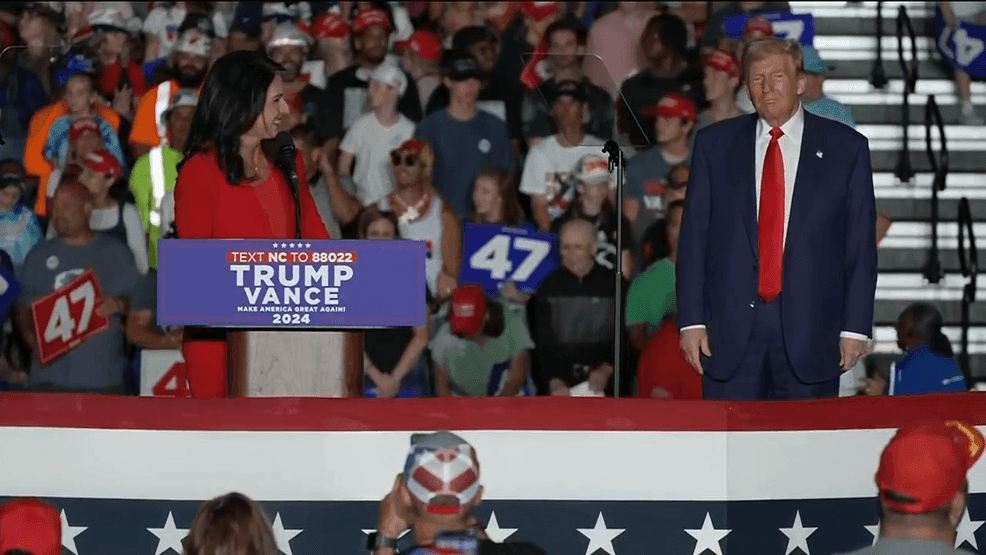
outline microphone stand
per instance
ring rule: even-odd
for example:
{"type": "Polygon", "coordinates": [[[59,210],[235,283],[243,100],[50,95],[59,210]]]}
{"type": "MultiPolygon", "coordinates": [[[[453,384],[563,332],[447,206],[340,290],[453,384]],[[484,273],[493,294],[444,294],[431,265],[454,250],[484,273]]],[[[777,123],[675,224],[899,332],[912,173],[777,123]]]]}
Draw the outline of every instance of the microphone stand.
{"type": "Polygon", "coordinates": [[[619,398],[620,394],[623,338],[622,330],[623,269],[622,253],[623,233],[623,184],[625,163],[622,151],[616,141],[608,140],[603,148],[603,153],[609,154],[609,171],[613,172],[615,168],[616,185],[615,204],[617,225],[615,267],[615,279],[616,283],[614,305],[615,342],[614,349],[614,398],[619,398]]]}

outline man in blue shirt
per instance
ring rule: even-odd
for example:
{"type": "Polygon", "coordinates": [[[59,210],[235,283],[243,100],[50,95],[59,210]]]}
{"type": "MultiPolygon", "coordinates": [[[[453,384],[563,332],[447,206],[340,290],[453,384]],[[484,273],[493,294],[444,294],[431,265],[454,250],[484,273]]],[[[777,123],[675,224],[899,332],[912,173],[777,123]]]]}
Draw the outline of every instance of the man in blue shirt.
{"type": "Polygon", "coordinates": [[[843,123],[855,129],[855,123],[848,107],[841,103],[824,95],[823,88],[827,73],[832,69],[826,62],[822,60],[814,46],[808,45],[801,45],[804,57],[804,68],[806,75],[805,89],[801,99],[804,108],[807,112],[843,123]]]}
{"type": "Polygon", "coordinates": [[[472,213],[472,197],[475,179],[480,168],[486,163],[512,169],[512,156],[507,127],[503,120],[478,108],[481,70],[476,60],[469,53],[453,51],[447,55],[443,82],[450,92],[450,100],[447,108],[431,113],[417,127],[416,136],[431,143],[436,153],[433,182],[450,208],[463,220],[472,213]]]}
{"type": "Polygon", "coordinates": [[[941,331],[942,323],[942,316],[935,307],[926,303],[914,303],[906,308],[899,317],[897,326],[898,346],[907,354],[892,365],[888,390],[890,395],[903,395],[967,391],[967,385],[962,372],[952,355],[952,350],[948,340],[941,331]]]}

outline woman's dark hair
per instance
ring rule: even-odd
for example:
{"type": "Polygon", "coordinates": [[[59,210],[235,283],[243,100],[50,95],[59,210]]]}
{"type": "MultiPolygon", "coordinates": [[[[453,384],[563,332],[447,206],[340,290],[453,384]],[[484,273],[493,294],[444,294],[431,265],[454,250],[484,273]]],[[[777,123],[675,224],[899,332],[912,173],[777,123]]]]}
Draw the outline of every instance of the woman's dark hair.
{"type": "Polygon", "coordinates": [[[229,184],[239,184],[245,177],[244,164],[239,152],[241,136],[250,130],[264,110],[268,89],[282,67],[268,58],[263,52],[235,51],[220,57],[211,68],[204,82],[191,126],[182,164],[196,154],[207,151],[215,144],[216,157],[220,168],[229,184]]]}
{"type": "Polygon", "coordinates": [[[940,355],[950,357],[954,354],[950,341],[942,332],[943,319],[937,308],[929,303],[918,302],[908,306],[901,315],[901,319],[910,317],[914,335],[928,343],[931,351],[940,355]]]}
{"type": "MultiPolygon", "coordinates": [[[[523,210],[517,198],[516,190],[514,186],[513,180],[510,175],[505,169],[498,165],[488,164],[484,164],[477,173],[476,178],[485,177],[492,179],[497,183],[497,187],[502,203],[502,223],[508,226],[520,227],[523,217],[523,210]]],[[[475,218],[477,222],[482,223],[477,218],[475,218]]]]}
{"type": "Polygon", "coordinates": [[[397,215],[392,211],[383,211],[374,206],[363,210],[359,217],[357,226],[359,239],[366,239],[369,226],[381,219],[385,219],[391,222],[395,231],[395,238],[400,238],[400,234],[397,215]]]}
{"type": "Polygon", "coordinates": [[[561,31],[567,31],[571,32],[575,35],[578,46],[587,46],[587,40],[588,32],[583,22],[570,14],[550,24],[546,29],[543,35],[546,42],[550,45],[554,33],[561,31]]]}
{"type": "Polygon", "coordinates": [[[496,338],[503,334],[505,330],[505,317],[503,305],[497,301],[487,300],[487,316],[483,324],[482,334],[488,337],[496,338]]]}
{"type": "Polygon", "coordinates": [[[184,555],[211,555],[222,553],[241,555],[278,555],[278,550],[270,522],[258,504],[243,494],[232,492],[210,500],[201,507],[190,528],[184,550],[184,555]]]}
{"type": "Polygon", "coordinates": [[[679,59],[687,59],[688,32],[687,26],[681,18],[672,14],[658,14],[649,19],[641,35],[642,40],[654,33],[658,33],[658,39],[664,47],[679,59]]]}

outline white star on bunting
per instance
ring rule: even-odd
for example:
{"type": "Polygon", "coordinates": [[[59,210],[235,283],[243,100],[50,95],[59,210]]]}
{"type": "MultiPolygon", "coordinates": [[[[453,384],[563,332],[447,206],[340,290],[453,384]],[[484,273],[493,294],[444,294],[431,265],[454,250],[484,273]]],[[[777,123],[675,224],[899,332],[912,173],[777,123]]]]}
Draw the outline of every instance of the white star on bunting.
{"type": "Polygon", "coordinates": [[[89,527],[79,526],[71,526],[68,522],[65,510],[63,509],[60,514],[62,537],[62,546],[74,554],[78,555],[78,551],[75,542],[75,537],[85,531],[89,527]]]}
{"type": "Polygon", "coordinates": [[[792,528],[780,528],[780,531],[788,537],[788,544],[784,555],[790,555],[796,548],[800,548],[805,555],[810,555],[807,540],[809,536],[817,530],[817,527],[803,527],[800,516],[800,511],[797,512],[792,528]]]}
{"type": "Polygon", "coordinates": [[[611,555],[616,555],[612,542],[616,537],[623,533],[626,529],[608,529],[601,511],[593,529],[576,529],[579,532],[590,540],[585,555],[591,555],[600,549],[611,555]]]}
{"type": "Polygon", "coordinates": [[[967,541],[974,549],[978,551],[978,547],[975,533],[986,521],[973,521],[971,518],[967,507],[957,528],[955,547],[956,549],[967,541]]]}
{"type": "Polygon", "coordinates": [[[278,243],[274,242],[276,243],[273,243],[273,248],[277,248],[278,247],[278,243]]]}
{"type": "Polygon", "coordinates": [[[720,543],[720,541],[732,531],[728,529],[716,529],[713,524],[710,514],[707,512],[703,525],[701,529],[685,529],[684,531],[691,536],[696,539],[696,545],[692,555],[699,555],[707,550],[711,551],[717,555],[723,555],[720,543]]]}
{"type": "Polygon", "coordinates": [[[288,247],[287,246],[287,244],[285,243],[281,243],[281,247],[284,248],[288,247]]]}
{"type": "Polygon", "coordinates": [[[305,246],[306,248],[310,248],[311,246],[311,244],[310,243],[306,243],[305,246]]]}
{"type": "Polygon", "coordinates": [[[517,529],[501,528],[494,511],[491,514],[489,522],[485,530],[488,537],[493,541],[497,543],[501,543],[517,531],[517,529]]]}
{"type": "Polygon", "coordinates": [[[290,247],[293,248],[295,247],[295,243],[290,243],[290,247]]]}
{"type": "Polygon", "coordinates": [[[164,528],[147,528],[147,530],[157,536],[160,539],[154,555],[161,555],[169,549],[171,549],[180,554],[183,553],[183,549],[182,540],[187,536],[188,530],[177,528],[174,521],[172,512],[169,511],[164,528]]]}
{"type": "Polygon", "coordinates": [[[864,528],[873,536],[873,540],[871,545],[875,545],[879,535],[880,522],[879,521],[874,525],[864,525],[864,528]]]}
{"type": "Polygon", "coordinates": [[[287,555],[293,555],[290,545],[290,541],[299,534],[302,533],[303,529],[284,529],[280,514],[281,513],[277,512],[272,527],[278,549],[287,555]]]}

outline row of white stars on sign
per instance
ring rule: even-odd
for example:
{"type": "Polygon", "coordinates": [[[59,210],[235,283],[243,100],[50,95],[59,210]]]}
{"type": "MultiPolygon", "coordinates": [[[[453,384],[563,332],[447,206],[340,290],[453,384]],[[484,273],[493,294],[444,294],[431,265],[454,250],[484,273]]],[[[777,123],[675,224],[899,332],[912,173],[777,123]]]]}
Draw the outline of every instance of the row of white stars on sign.
{"type": "Polygon", "coordinates": [[[303,248],[301,247],[308,248],[312,247],[310,243],[277,243],[273,243],[273,248],[303,248]]]}
{"type": "MultiPolygon", "coordinates": [[[[686,533],[697,541],[692,555],[700,555],[708,550],[717,555],[723,555],[720,543],[732,530],[715,528],[710,513],[707,513],[701,529],[684,529],[686,533]]],[[[612,541],[626,530],[607,527],[601,511],[593,529],[576,529],[589,540],[585,555],[591,555],[600,549],[610,555],[617,555],[612,541]]],[[[161,555],[170,549],[178,553],[183,552],[182,540],[187,536],[188,529],[176,528],[172,512],[169,512],[163,528],[146,528],[160,539],[154,555],[161,555]]],[[[811,555],[807,539],[819,528],[803,526],[799,511],[796,512],[792,528],[778,528],[789,539],[784,555],[789,555],[798,548],[806,555],[811,555]]],[[[973,521],[966,509],[957,529],[955,549],[967,542],[978,551],[978,545],[974,534],[986,521],[973,521]]],[[[273,522],[273,530],[278,550],[286,555],[293,555],[290,545],[291,540],[302,533],[304,529],[285,529],[278,511],[273,522]]],[[[79,555],[74,539],[89,527],[71,526],[68,522],[66,512],[61,510],[62,545],[75,555],[79,555]]],[[[504,528],[500,526],[494,510],[491,514],[485,533],[495,542],[502,542],[514,534],[518,529],[504,528]]],[[[872,535],[874,545],[879,535],[879,524],[863,526],[872,535]]],[[[373,533],[375,529],[362,529],[365,534],[373,533]]]]}

